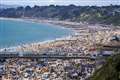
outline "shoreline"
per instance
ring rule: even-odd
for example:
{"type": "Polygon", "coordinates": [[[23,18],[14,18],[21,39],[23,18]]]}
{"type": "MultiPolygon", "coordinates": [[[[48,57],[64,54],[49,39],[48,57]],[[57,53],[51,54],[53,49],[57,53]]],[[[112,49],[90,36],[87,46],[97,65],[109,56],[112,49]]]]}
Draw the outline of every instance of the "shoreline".
{"type": "Polygon", "coordinates": [[[34,46],[47,44],[56,42],[57,41],[66,40],[70,40],[71,36],[67,36],[67,37],[58,38],[50,40],[41,41],[29,43],[26,43],[21,45],[13,46],[5,48],[0,48],[0,52],[9,51],[9,52],[13,52],[17,51],[18,48],[20,48],[28,46],[34,45],[34,46]]]}
{"type": "Polygon", "coordinates": [[[74,32],[75,33],[76,33],[74,29],[73,31],[73,29],[68,27],[68,26],[80,26],[82,24],[77,23],[77,24],[74,22],[68,22],[64,21],[66,22],[61,21],[53,21],[55,20],[51,21],[53,20],[40,19],[24,18],[12,18],[0,17],[0,20],[6,20],[19,21],[29,22],[36,23],[40,24],[38,23],[48,25],[53,25],[53,27],[57,27],[70,30],[74,32]],[[59,23],[60,22],[60,25],[59,23]],[[63,25],[64,24],[66,25],[63,25]],[[73,25],[73,24],[74,24],[75,25],[73,25]]]}
{"type": "MultiPolygon", "coordinates": [[[[92,46],[92,44],[94,40],[93,38],[92,40],[93,36],[94,35],[92,34],[97,35],[93,37],[96,37],[95,40],[99,43],[100,39],[103,38],[105,38],[100,36],[103,35],[105,36],[106,33],[106,35],[110,32],[111,34],[111,30],[113,33],[114,29],[103,27],[99,25],[94,24],[96,25],[92,25],[94,26],[87,24],[89,25],[79,23],[77,24],[73,22],[58,21],[46,20],[33,19],[25,18],[26,19],[21,18],[17,18],[17,20],[28,21],[34,22],[37,23],[43,23],[47,25],[56,25],[56,27],[64,27],[66,29],[70,29],[68,30],[74,31],[74,35],[65,36],[60,38],[57,38],[52,40],[48,40],[37,42],[28,43],[24,44],[14,47],[11,49],[11,47],[9,48],[5,48],[8,50],[5,50],[3,47],[2,51],[0,48],[0,52],[5,51],[24,51],[22,52],[27,51],[31,51],[38,50],[38,51],[42,49],[47,49],[48,46],[49,48],[53,47],[52,45],[56,44],[57,40],[60,44],[67,41],[75,42],[74,41],[75,39],[77,42],[78,38],[80,42],[78,43],[80,43],[78,47],[83,46],[81,47],[85,47],[85,45],[87,49],[87,47],[89,48],[88,46],[92,46]],[[71,41],[72,39],[73,41],[71,41]],[[11,50],[9,50],[10,48],[11,50]],[[101,38],[98,38],[99,37],[101,38]],[[97,38],[97,41],[96,39],[97,38]],[[85,42],[86,41],[88,42],[85,42]]],[[[8,19],[16,20],[16,18],[5,18],[8,19]]],[[[79,44],[74,43],[77,45],[79,44]]],[[[117,30],[119,31],[118,28],[117,30]]],[[[69,47],[71,46],[66,46],[69,47]]],[[[59,44],[58,45],[59,47],[59,44]]]]}
{"type": "Polygon", "coordinates": [[[8,51],[12,52],[17,51],[17,49],[23,46],[37,45],[35,46],[39,45],[46,44],[57,41],[62,40],[68,40],[72,39],[73,34],[74,35],[75,35],[79,34],[71,29],[65,27],[65,26],[53,24],[48,22],[47,20],[47,22],[42,20],[38,20],[37,22],[37,19],[31,19],[17,18],[6,18],[0,17],[0,20],[7,20],[20,21],[24,21],[29,22],[38,23],[49,25],[54,25],[56,27],[67,29],[72,31],[71,35],[65,36],[59,38],[48,40],[41,41],[35,42],[27,43],[20,45],[12,46],[10,47],[0,48],[0,52],[8,51]],[[42,23],[42,22],[43,22],[44,23],[42,23]]]}

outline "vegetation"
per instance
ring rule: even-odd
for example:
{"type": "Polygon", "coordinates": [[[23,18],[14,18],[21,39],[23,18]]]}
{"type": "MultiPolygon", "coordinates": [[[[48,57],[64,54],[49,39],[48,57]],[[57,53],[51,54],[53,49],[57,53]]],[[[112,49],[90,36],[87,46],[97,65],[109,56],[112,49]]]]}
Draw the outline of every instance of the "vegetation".
{"type": "Polygon", "coordinates": [[[93,6],[77,6],[73,5],[65,6],[58,6],[51,5],[49,6],[38,6],[30,7],[30,6],[14,8],[2,9],[0,9],[0,17],[13,17],[17,18],[24,17],[36,18],[51,19],[64,20],[81,22],[96,23],[108,24],[119,25],[120,27],[120,6],[118,5],[102,6],[103,7],[93,6]]]}
{"type": "Polygon", "coordinates": [[[107,59],[107,63],[103,65],[103,67],[96,71],[90,79],[91,80],[120,80],[120,52],[118,52],[118,54],[112,56],[107,59]]]}

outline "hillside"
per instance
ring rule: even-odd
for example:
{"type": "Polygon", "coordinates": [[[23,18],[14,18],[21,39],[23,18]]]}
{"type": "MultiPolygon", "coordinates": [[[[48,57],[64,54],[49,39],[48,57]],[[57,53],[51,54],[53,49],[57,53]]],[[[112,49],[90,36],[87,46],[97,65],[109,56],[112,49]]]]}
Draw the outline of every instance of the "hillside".
{"type": "Polygon", "coordinates": [[[26,17],[33,18],[46,19],[63,20],[79,22],[86,22],[91,24],[95,24],[97,23],[102,24],[106,24],[111,25],[111,24],[116,26],[120,26],[120,6],[118,5],[102,6],[103,7],[93,6],[77,6],[73,5],[65,6],[57,6],[52,5],[48,6],[38,6],[30,7],[30,6],[14,8],[2,9],[0,9],[0,17],[4,17],[21,18],[26,17]]]}
{"type": "Polygon", "coordinates": [[[108,58],[106,64],[103,65],[103,67],[96,71],[90,79],[91,80],[120,80],[120,52],[116,55],[112,56],[108,58]]]}

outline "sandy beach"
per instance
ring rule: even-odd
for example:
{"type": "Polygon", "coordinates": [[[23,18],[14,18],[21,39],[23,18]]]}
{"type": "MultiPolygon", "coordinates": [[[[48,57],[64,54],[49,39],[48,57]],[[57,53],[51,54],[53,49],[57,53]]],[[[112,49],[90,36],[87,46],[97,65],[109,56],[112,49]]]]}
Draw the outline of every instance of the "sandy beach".
{"type": "MultiPolygon", "coordinates": [[[[16,46],[8,47],[9,48],[4,48],[0,49],[0,52],[4,51],[8,51],[12,52],[17,51],[17,49],[24,46],[35,45],[39,45],[43,44],[41,45],[47,44],[53,42],[57,40],[66,40],[71,39],[73,35],[77,34],[79,33],[77,33],[71,29],[69,30],[73,31],[73,34],[71,35],[70,36],[57,38],[53,40],[46,40],[41,42],[37,42],[26,44],[28,43],[16,46]]],[[[46,20],[38,20],[34,19],[22,18],[6,18],[0,17],[0,20],[8,20],[19,21],[23,21],[35,23],[41,23],[49,25],[55,25],[53,26],[69,29],[64,26],[53,24],[48,22],[50,21],[46,20]]]]}
{"type": "MultiPolygon", "coordinates": [[[[34,51],[41,52],[47,50],[45,51],[50,51],[46,49],[50,48],[54,48],[58,46],[66,47],[66,49],[70,47],[71,47],[72,50],[72,48],[71,45],[72,44],[73,44],[72,46],[74,46],[73,48],[77,47],[75,48],[82,49],[80,48],[85,49],[89,48],[88,47],[88,46],[92,46],[94,41],[96,41],[97,44],[97,40],[99,42],[101,38],[99,37],[98,38],[95,36],[99,36],[98,34],[103,34],[101,35],[104,36],[102,35],[110,33],[112,34],[105,36],[107,37],[111,35],[113,35],[114,32],[117,32],[115,31],[113,32],[110,28],[104,27],[101,26],[96,24],[97,25],[91,25],[80,23],[73,22],[61,21],[44,20],[33,19],[25,18],[24,18],[0,18],[1,19],[9,20],[13,20],[17,21],[15,20],[22,21],[28,21],[38,23],[44,23],[50,25],[58,25],[56,26],[61,27],[69,29],[75,32],[74,33],[74,34],[67,37],[60,38],[53,40],[48,40],[41,42],[26,44],[21,45],[13,47],[0,49],[0,51],[10,51],[10,52],[14,51],[12,52],[17,51],[34,51]],[[94,34],[96,33],[97,35],[94,36],[95,39],[96,37],[96,40],[93,39],[93,36],[90,35],[93,35],[94,32],[94,34]]],[[[108,40],[104,41],[105,42],[108,40]]]]}

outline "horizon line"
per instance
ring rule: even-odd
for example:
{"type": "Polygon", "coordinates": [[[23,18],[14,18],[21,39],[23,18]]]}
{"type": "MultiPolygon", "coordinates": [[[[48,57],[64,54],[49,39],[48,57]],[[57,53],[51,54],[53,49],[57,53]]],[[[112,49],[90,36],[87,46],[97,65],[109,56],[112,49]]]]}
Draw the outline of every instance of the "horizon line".
{"type": "Polygon", "coordinates": [[[51,5],[56,6],[71,6],[69,5],[78,6],[95,6],[99,7],[106,6],[120,6],[120,5],[116,4],[112,4],[104,5],[80,5],[72,4],[68,4],[64,5],[66,4],[61,5],[63,4],[57,5],[59,4],[54,4],[42,5],[34,4],[36,5],[24,5],[12,4],[1,4],[0,2],[0,5],[13,6],[24,7],[28,6],[32,7],[37,6],[53,6],[51,5]]]}

